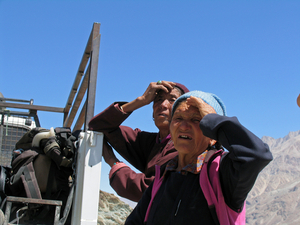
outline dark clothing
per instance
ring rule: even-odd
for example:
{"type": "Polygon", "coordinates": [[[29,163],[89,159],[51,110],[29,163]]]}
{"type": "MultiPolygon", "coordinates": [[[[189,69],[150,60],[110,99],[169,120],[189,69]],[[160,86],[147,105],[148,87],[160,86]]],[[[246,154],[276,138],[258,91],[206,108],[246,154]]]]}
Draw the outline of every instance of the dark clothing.
{"type": "MultiPolygon", "coordinates": [[[[222,116],[215,114],[208,114],[200,121],[200,127],[204,135],[220,142],[229,152],[222,160],[220,166],[220,180],[223,193],[226,204],[232,209],[238,212],[241,208],[259,173],[273,158],[268,146],[257,137],[238,122],[237,118],[222,116]]],[[[187,175],[171,171],[167,171],[162,184],[155,197],[148,218],[147,225],[154,224],[201,224],[205,225],[215,224],[207,203],[199,184],[199,174],[187,173],[187,175]]],[[[151,184],[136,207],[127,219],[125,225],[138,224],[143,224],[148,205],[151,198],[152,186],[151,184]]]]}
{"type": "Polygon", "coordinates": [[[112,168],[113,174],[110,175],[110,183],[113,189],[121,196],[129,199],[133,201],[139,201],[143,193],[153,180],[155,172],[155,165],[162,165],[166,163],[177,155],[177,151],[174,148],[173,142],[169,139],[165,140],[160,143],[156,141],[159,134],[157,133],[146,132],[139,129],[134,130],[129,127],[119,125],[131,114],[122,112],[119,106],[125,103],[114,103],[102,112],[95,116],[89,123],[89,129],[95,131],[104,132],[105,138],[120,155],[142,173],[136,173],[127,166],[119,168],[119,166],[115,172],[114,165],[112,168]]]}

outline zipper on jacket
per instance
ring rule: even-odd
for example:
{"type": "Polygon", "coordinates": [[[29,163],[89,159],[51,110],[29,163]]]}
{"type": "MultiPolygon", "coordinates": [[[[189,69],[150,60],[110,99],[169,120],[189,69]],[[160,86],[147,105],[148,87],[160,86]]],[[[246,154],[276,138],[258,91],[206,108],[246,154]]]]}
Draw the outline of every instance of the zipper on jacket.
{"type": "Polygon", "coordinates": [[[177,214],[181,203],[181,199],[180,199],[178,204],[177,207],[175,214],[176,217],[177,214]]]}

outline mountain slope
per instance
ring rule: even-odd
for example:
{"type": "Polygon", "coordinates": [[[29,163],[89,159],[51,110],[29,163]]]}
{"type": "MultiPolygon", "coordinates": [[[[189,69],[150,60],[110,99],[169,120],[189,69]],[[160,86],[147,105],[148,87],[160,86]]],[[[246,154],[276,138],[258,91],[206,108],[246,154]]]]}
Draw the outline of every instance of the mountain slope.
{"type": "Polygon", "coordinates": [[[274,158],[272,162],[261,172],[253,188],[249,194],[247,200],[247,224],[262,224],[266,225],[283,224],[300,224],[300,131],[291,132],[283,138],[276,139],[269,137],[263,137],[262,140],[269,145],[274,158]]]}
{"type": "Polygon", "coordinates": [[[98,218],[98,225],[115,225],[124,224],[125,221],[129,214],[131,213],[132,209],[129,205],[123,202],[117,197],[113,194],[108,193],[103,191],[100,191],[99,207],[98,218]]]}

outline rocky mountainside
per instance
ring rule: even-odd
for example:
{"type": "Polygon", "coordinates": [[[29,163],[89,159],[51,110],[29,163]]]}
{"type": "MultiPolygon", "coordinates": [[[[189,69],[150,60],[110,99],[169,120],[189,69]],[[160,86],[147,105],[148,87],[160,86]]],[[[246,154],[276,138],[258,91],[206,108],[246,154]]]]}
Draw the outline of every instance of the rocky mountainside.
{"type": "Polygon", "coordinates": [[[295,132],[291,132],[283,138],[276,139],[269,137],[263,137],[262,140],[269,145],[274,158],[272,162],[261,172],[252,190],[249,194],[247,200],[247,224],[259,224],[270,225],[281,224],[296,225],[300,224],[300,131],[295,132]]]}
{"type": "Polygon", "coordinates": [[[124,224],[125,221],[128,215],[131,213],[132,209],[129,205],[120,200],[119,198],[112,194],[102,191],[100,191],[99,207],[98,220],[98,225],[119,225],[124,224]]]}
{"type": "MultiPolygon", "coordinates": [[[[269,145],[274,158],[272,162],[261,172],[253,188],[249,194],[246,203],[246,223],[253,225],[280,225],[278,224],[293,225],[300,224],[300,131],[295,132],[291,132],[283,138],[275,139],[271,137],[263,137],[262,140],[269,145]]],[[[117,197],[112,194],[106,193],[101,191],[100,198],[98,224],[103,225],[111,225],[124,224],[125,219],[131,213],[132,209],[129,205],[124,203],[117,197]]]]}

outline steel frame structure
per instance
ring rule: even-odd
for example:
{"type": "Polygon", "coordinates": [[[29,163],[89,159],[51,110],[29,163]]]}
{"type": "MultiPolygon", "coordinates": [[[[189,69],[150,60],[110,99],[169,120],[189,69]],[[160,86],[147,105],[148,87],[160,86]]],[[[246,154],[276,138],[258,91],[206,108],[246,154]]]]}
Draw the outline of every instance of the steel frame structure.
{"type": "MultiPolygon", "coordinates": [[[[40,126],[37,114],[38,111],[46,111],[50,112],[63,113],[63,127],[70,127],[73,131],[77,130],[81,130],[80,136],[76,169],[79,173],[75,181],[75,187],[73,207],[72,224],[97,224],[100,184],[102,153],[103,133],[88,131],[88,123],[94,115],[96,88],[101,35],[100,32],[100,23],[94,23],[85,49],[72,87],[68,98],[65,107],[57,107],[34,105],[32,100],[28,101],[24,100],[4,98],[0,98],[0,107],[29,110],[29,112],[1,111],[3,119],[5,113],[12,115],[16,115],[29,116],[35,119],[36,126],[40,126]],[[87,204],[95,206],[92,209],[87,209],[87,204]],[[81,107],[81,110],[78,116],[78,111],[81,107]],[[89,198],[89,202],[85,201],[89,198]],[[75,122],[75,116],[77,119],[75,122]]],[[[51,200],[23,198],[17,198],[8,196],[9,203],[6,212],[4,224],[8,224],[10,209],[12,202],[21,202],[25,204],[37,203],[40,204],[50,204],[58,206],[62,203],[51,200]]],[[[56,212],[55,219],[55,224],[61,224],[58,220],[59,216],[56,212]]],[[[0,136],[1,140],[2,131],[0,136]]]]}
{"type": "Polygon", "coordinates": [[[73,123],[83,99],[86,93],[86,99],[81,111],[75,124],[72,130],[81,130],[86,131],[87,129],[88,122],[94,115],[95,100],[97,77],[98,65],[100,46],[100,40],[101,36],[100,31],[100,23],[94,23],[85,49],[78,70],[66,104],[64,108],[60,107],[43,106],[31,104],[23,104],[23,102],[27,103],[31,101],[15,99],[4,98],[0,98],[0,107],[3,107],[19,109],[28,109],[30,114],[37,118],[37,111],[44,111],[62,113],[64,114],[63,122],[63,126],[68,127],[72,127],[73,123]],[[12,103],[6,101],[22,102],[22,103],[12,103]]]}

